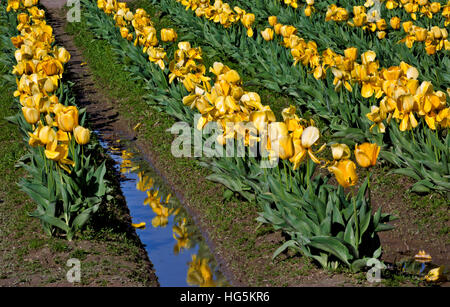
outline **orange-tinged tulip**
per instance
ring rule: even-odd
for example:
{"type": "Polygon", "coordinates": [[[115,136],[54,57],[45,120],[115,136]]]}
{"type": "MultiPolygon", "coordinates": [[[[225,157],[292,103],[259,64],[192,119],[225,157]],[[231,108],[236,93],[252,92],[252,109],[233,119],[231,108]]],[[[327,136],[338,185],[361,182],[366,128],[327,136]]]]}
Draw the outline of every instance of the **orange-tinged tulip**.
{"type": "Polygon", "coordinates": [[[355,155],[357,163],[362,167],[365,168],[375,165],[377,160],[378,155],[380,151],[380,146],[379,146],[375,143],[364,143],[360,145],[355,145],[355,155]]]}
{"type": "Polygon", "coordinates": [[[76,126],[73,130],[74,136],[77,143],[81,145],[84,145],[88,143],[90,139],[90,133],[89,129],[87,129],[81,126],[76,126]]]}
{"type": "Polygon", "coordinates": [[[345,188],[352,186],[356,184],[358,178],[356,172],[356,166],[354,162],[350,160],[343,160],[336,162],[334,165],[329,167],[328,170],[334,174],[336,178],[336,179],[341,186],[345,188]]]}

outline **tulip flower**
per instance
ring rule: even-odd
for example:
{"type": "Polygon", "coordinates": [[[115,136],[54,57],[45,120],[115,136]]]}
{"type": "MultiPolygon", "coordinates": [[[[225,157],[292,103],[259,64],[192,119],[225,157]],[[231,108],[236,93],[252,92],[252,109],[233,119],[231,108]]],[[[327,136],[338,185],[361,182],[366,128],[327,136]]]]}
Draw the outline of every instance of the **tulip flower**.
{"type": "Polygon", "coordinates": [[[294,146],[292,141],[292,137],[288,134],[288,130],[286,124],[282,122],[275,122],[270,124],[269,129],[269,137],[270,141],[269,144],[268,149],[273,151],[277,157],[283,160],[288,159],[292,157],[294,153],[294,146]]]}
{"type": "Polygon", "coordinates": [[[328,167],[328,170],[334,174],[336,178],[336,179],[341,186],[345,188],[352,186],[356,184],[358,178],[356,172],[356,166],[354,162],[350,160],[342,160],[337,162],[332,166],[328,167]]]}
{"type": "Polygon", "coordinates": [[[251,112],[249,119],[255,126],[257,130],[261,133],[266,125],[267,125],[271,122],[275,122],[276,118],[274,114],[270,109],[268,109],[264,110],[251,112]]]}
{"type": "Polygon", "coordinates": [[[170,28],[168,29],[164,28],[162,29],[161,30],[161,40],[165,42],[172,42],[176,41],[177,37],[177,34],[174,29],[170,28]]]}
{"type": "Polygon", "coordinates": [[[57,60],[64,64],[68,62],[70,60],[71,56],[69,52],[63,47],[59,47],[57,53],[57,60]]]}
{"type": "Polygon", "coordinates": [[[271,28],[267,28],[263,31],[261,31],[261,34],[265,41],[269,41],[273,40],[274,32],[271,28]]]}
{"type": "Polygon", "coordinates": [[[75,166],[74,162],[68,159],[67,158],[69,152],[67,144],[58,144],[58,140],[54,140],[54,141],[47,144],[44,152],[46,157],[51,160],[58,162],[58,165],[69,173],[71,172],[67,165],[75,166]]]}
{"type": "Polygon", "coordinates": [[[33,107],[22,107],[22,109],[23,115],[26,121],[30,124],[35,124],[39,121],[40,117],[40,111],[33,107]]]}
{"type": "Polygon", "coordinates": [[[39,132],[39,138],[41,143],[45,145],[53,142],[57,139],[57,135],[55,130],[48,126],[44,126],[39,132]]]}
{"type": "Polygon", "coordinates": [[[431,269],[425,277],[425,280],[429,282],[435,282],[444,281],[446,280],[446,276],[443,273],[443,268],[442,266],[437,268],[431,269]]]}
{"type": "Polygon", "coordinates": [[[334,160],[349,159],[351,155],[350,148],[345,144],[332,144],[331,147],[332,151],[332,155],[334,160]]]}
{"type": "Polygon", "coordinates": [[[268,19],[269,24],[273,27],[277,24],[277,17],[275,16],[269,16],[268,19]]]}
{"type": "Polygon", "coordinates": [[[307,149],[308,154],[312,161],[317,164],[320,164],[320,160],[315,156],[315,154],[320,152],[324,149],[326,145],[324,143],[320,149],[315,152],[312,151],[312,146],[319,140],[320,136],[320,132],[318,128],[313,126],[310,126],[305,129],[304,130],[301,136],[301,146],[306,149],[307,149]]]}
{"type": "Polygon", "coordinates": [[[84,145],[88,143],[90,139],[90,133],[89,129],[87,129],[81,126],[76,126],[73,130],[73,132],[76,142],[81,145],[84,145]]]}
{"type": "Polygon", "coordinates": [[[77,108],[73,106],[68,106],[70,107],[63,107],[57,114],[56,112],[58,127],[63,131],[68,132],[72,132],[75,127],[78,126],[78,110],[77,108]]]}
{"type": "Polygon", "coordinates": [[[374,143],[364,143],[360,145],[355,145],[355,155],[357,163],[362,167],[365,168],[375,165],[377,160],[378,155],[380,151],[380,146],[374,143]]]}
{"type": "Polygon", "coordinates": [[[401,22],[400,18],[395,16],[396,17],[392,17],[390,21],[390,24],[393,29],[398,30],[400,28],[400,24],[401,22]]]}

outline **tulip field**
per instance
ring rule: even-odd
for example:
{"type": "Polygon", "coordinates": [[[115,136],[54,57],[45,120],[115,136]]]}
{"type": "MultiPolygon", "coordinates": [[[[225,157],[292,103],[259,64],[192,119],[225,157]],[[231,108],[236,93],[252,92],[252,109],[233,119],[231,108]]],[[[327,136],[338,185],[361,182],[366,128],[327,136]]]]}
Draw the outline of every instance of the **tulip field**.
{"type": "MultiPolygon", "coordinates": [[[[140,138],[152,140],[151,155],[170,161],[160,171],[163,175],[177,169],[174,181],[187,180],[190,184],[172,183],[189,204],[194,197],[202,204],[194,209],[215,246],[223,237],[239,242],[226,249],[239,248],[251,235],[279,234],[281,239],[255,256],[242,245],[242,257],[265,262],[273,273],[280,262],[304,259],[315,270],[360,276],[369,270],[375,260],[384,275],[406,276],[417,285],[439,285],[446,281],[448,273],[450,170],[450,40],[448,36],[450,21],[450,2],[446,0],[363,0],[359,1],[305,0],[144,0],[123,2],[114,0],[80,0],[81,20],[68,25],[72,36],[87,30],[92,36],[91,43],[106,42],[114,62],[107,70],[124,72],[131,83],[140,84],[142,112],[118,106],[119,116],[132,116],[140,138]],[[437,233],[442,255],[437,258],[415,239],[408,262],[385,255],[395,247],[392,238],[406,227],[417,227],[416,217],[432,216],[420,225],[437,233]],[[187,154],[179,158],[173,151],[175,122],[189,131],[187,154]],[[240,223],[249,213],[248,226],[232,234],[233,224],[224,224],[227,219],[240,223]],[[161,117],[150,125],[144,123],[151,117],[161,117]],[[396,197],[405,201],[389,204],[396,197]],[[157,135],[159,124],[165,128],[157,135]],[[198,152],[197,141],[203,146],[198,152]],[[213,148],[205,149],[212,142],[213,148]]],[[[37,0],[7,0],[0,3],[1,62],[7,70],[0,82],[15,87],[11,98],[16,114],[5,119],[20,131],[26,153],[15,162],[27,175],[17,183],[36,205],[29,218],[36,218],[47,236],[76,241],[102,207],[115,198],[113,179],[107,178],[108,165],[89,117],[90,108],[78,107],[67,66],[73,56],[57,41],[45,7],[37,0]]],[[[173,213],[162,202],[157,206],[169,216],[173,213]]],[[[134,221],[136,230],[146,225],[143,221],[134,221]]],[[[214,285],[209,276],[202,285],[214,285]]],[[[127,91],[126,82],[116,88],[127,91]]],[[[132,98],[124,92],[121,99],[132,98]]],[[[302,286],[301,281],[288,284],[302,286]]]]}

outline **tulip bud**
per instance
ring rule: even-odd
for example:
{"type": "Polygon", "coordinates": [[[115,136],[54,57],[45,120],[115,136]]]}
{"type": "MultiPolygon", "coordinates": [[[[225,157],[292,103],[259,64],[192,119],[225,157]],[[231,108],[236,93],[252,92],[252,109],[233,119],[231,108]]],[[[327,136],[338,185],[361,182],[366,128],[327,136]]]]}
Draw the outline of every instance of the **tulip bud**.
{"type": "Polygon", "coordinates": [[[81,145],[84,145],[88,143],[90,139],[90,131],[87,129],[81,126],[76,126],[73,131],[76,142],[81,145]]]}
{"type": "Polygon", "coordinates": [[[35,124],[39,121],[40,117],[40,113],[36,108],[30,107],[22,107],[23,114],[26,121],[30,124],[35,124]]]}
{"type": "Polygon", "coordinates": [[[384,39],[386,35],[386,32],[384,31],[378,31],[377,34],[378,39],[384,39]]]}
{"type": "Polygon", "coordinates": [[[304,10],[305,16],[310,17],[312,13],[312,9],[311,6],[308,5],[304,10]]]}

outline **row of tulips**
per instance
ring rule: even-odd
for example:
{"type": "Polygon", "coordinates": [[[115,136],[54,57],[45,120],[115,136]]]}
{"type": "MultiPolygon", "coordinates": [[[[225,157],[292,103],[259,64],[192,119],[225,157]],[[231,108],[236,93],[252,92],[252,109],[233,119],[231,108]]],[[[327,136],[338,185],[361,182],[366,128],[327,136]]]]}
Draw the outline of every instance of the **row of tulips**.
{"type": "Polygon", "coordinates": [[[70,59],[70,54],[65,48],[56,46],[52,27],[46,24],[44,10],[38,8],[38,1],[8,1],[5,18],[9,18],[9,33],[19,32],[17,36],[11,37],[13,57],[9,57],[8,62],[12,63],[15,58],[16,64],[12,70],[17,82],[17,89],[14,93],[22,112],[10,120],[19,125],[29,146],[29,152],[19,164],[28,170],[31,178],[22,180],[21,186],[36,202],[38,207],[31,215],[40,219],[45,231],[51,235],[63,231],[69,240],[85,225],[91,215],[97,211],[106,193],[105,164],[98,161],[92,150],[99,144],[90,144],[90,131],[81,125],[85,120],[85,112],[75,106],[63,78],[64,66],[70,59]]]}
{"type": "MultiPolygon", "coordinates": [[[[414,25],[412,21],[406,21],[402,23],[401,20],[398,16],[394,16],[389,20],[389,24],[392,30],[396,30],[400,29],[400,24],[402,24],[403,29],[408,35],[402,40],[399,42],[405,42],[408,48],[412,48],[414,42],[424,42],[426,53],[430,55],[434,54],[438,51],[443,50],[450,50],[450,43],[448,40],[448,33],[446,29],[433,26],[429,31],[425,28],[414,25]]],[[[386,20],[380,16],[380,12],[378,10],[374,10],[371,12],[367,12],[365,6],[353,6],[353,19],[347,23],[354,27],[362,27],[362,28],[372,32],[376,32],[378,38],[381,39],[385,38],[388,30],[388,24],[386,20]]],[[[346,21],[350,18],[348,12],[345,8],[339,7],[335,5],[331,5],[327,11],[325,19],[327,21],[331,20],[339,22],[340,21],[346,21]]],[[[433,12],[439,12],[437,11],[433,9],[433,12]]]]}
{"type": "MultiPolygon", "coordinates": [[[[299,62],[311,69],[315,79],[322,79],[326,77],[326,72],[329,68],[334,76],[335,90],[339,90],[343,85],[347,90],[352,91],[351,83],[358,83],[361,87],[361,93],[364,98],[370,98],[374,96],[381,100],[379,106],[373,106],[368,118],[375,123],[371,129],[376,125],[383,134],[385,128],[384,121],[389,122],[392,117],[400,121],[400,131],[409,130],[416,127],[418,123],[415,114],[424,117],[429,128],[435,130],[439,125],[442,129],[450,127],[450,112],[446,102],[447,98],[445,93],[441,91],[434,91],[431,82],[425,81],[419,86],[417,69],[403,62],[398,66],[394,66],[387,68],[380,67],[376,58],[376,52],[368,51],[361,55],[361,64],[357,63],[357,48],[351,47],[346,49],[343,56],[335,52],[329,48],[324,51],[322,55],[318,52],[317,44],[313,41],[307,42],[296,34],[297,30],[294,26],[279,24],[276,16],[270,16],[268,20],[273,29],[267,28],[261,33],[265,40],[272,40],[274,32],[283,37],[283,45],[290,49],[295,65],[299,62]]],[[[443,39],[446,35],[446,30],[442,31],[438,28],[434,28],[430,32],[433,38],[443,39]]],[[[374,28],[385,29],[386,23],[384,19],[380,19],[374,28]],[[379,22],[384,20],[384,26],[379,22]]],[[[357,11],[358,15],[365,15],[365,7],[361,6],[357,11]]],[[[445,39],[437,43],[438,49],[444,46],[445,39]]],[[[450,44],[447,40],[446,49],[450,49],[450,44]]],[[[413,23],[409,23],[410,28],[413,23]]]]}
{"type": "MultiPolygon", "coordinates": [[[[340,144],[334,145],[332,150],[335,160],[321,163],[312,147],[319,143],[320,133],[319,128],[297,116],[294,107],[283,110],[284,122],[276,122],[274,115],[269,106],[263,106],[257,93],[244,91],[241,82],[241,78],[237,72],[220,63],[215,63],[209,70],[217,77],[212,87],[204,84],[203,79],[196,82],[185,82],[186,78],[202,64],[202,56],[200,50],[192,47],[186,42],[180,42],[171,63],[169,72],[165,74],[165,80],[160,80],[162,72],[150,67],[154,80],[148,80],[154,90],[155,83],[167,88],[165,101],[181,104],[180,100],[176,101],[174,97],[184,97],[183,102],[203,114],[196,128],[202,128],[209,121],[236,123],[232,133],[219,136],[219,142],[225,143],[229,138],[236,138],[245,143],[249,144],[253,141],[247,133],[239,134],[239,122],[251,122],[258,129],[269,123],[272,128],[268,143],[272,154],[281,158],[281,163],[273,168],[266,169],[261,167],[259,158],[215,158],[204,161],[215,170],[215,174],[209,178],[220,182],[249,199],[256,199],[266,208],[260,217],[260,222],[281,222],[276,227],[286,230],[296,238],[308,238],[308,242],[302,245],[302,253],[315,259],[324,267],[336,267],[340,262],[355,269],[364,267],[366,257],[380,257],[381,251],[376,232],[391,228],[384,223],[391,219],[389,215],[381,214],[381,209],[373,216],[366,195],[367,181],[361,187],[357,196],[344,196],[343,188],[355,185],[357,180],[355,163],[350,160],[349,149],[346,145],[340,144]],[[284,206],[286,196],[295,200],[291,204],[297,204],[299,210],[313,210],[316,217],[301,215],[313,228],[305,227],[300,220],[295,221],[298,227],[293,232],[286,229],[287,215],[277,218],[278,210],[284,206]],[[325,184],[327,179],[320,175],[311,180],[316,163],[320,163],[334,173],[341,187],[337,188],[325,184]],[[314,203],[314,207],[301,206],[299,201],[309,201],[320,196],[323,201],[314,203]],[[344,228],[332,226],[336,221],[322,214],[322,210],[332,214],[344,228]],[[273,193],[274,199],[265,198],[273,193]],[[294,163],[285,163],[292,158],[294,163]],[[182,89],[176,84],[183,84],[182,89]],[[183,93],[191,91],[187,96],[183,93]]],[[[110,40],[113,44],[127,49],[119,54],[133,53],[132,57],[135,61],[136,68],[129,70],[139,77],[149,76],[145,70],[147,66],[142,65],[142,48],[135,56],[132,48],[110,39],[117,36],[113,31],[101,29],[97,25],[97,31],[101,31],[103,38],[110,40]]],[[[375,144],[364,144],[355,148],[356,159],[362,166],[366,167],[375,164],[380,148],[375,144]]],[[[104,18],[96,13],[92,2],[85,1],[90,24],[105,25],[104,18]]],[[[189,115],[182,115],[192,112],[184,109],[180,114],[175,114],[179,118],[193,118],[189,115]]],[[[159,105],[171,115],[172,107],[166,102],[159,105]]]]}
{"type": "MultiPolygon", "coordinates": [[[[406,13],[410,14],[411,19],[415,20],[419,17],[425,17],[432,19],[434,14],[439,14],[440,11],[446,20],[445,25],[446,27],[450,22],[450,4],[443,5],[439,2],[426,0],[401,0],[400,2],[393,0],[366,0],[363,7],[368,8],[372,7],[377,3],[385,2],[385,6],[387,10],[403,9],[406,13]]],[[[335,4],[333,4],[326,10],[326,19],[330,19],[336,21],[346,21],[349,17],[349,13],[346,8],[339,7],[335,4]]],[[[306,5],[304,9],[305,16],[310,16],[312,12],[316,11],[314,7],[314,0],[306,0],[306,5]]],[[[279,0],[294,8],[298,8],[297,0],[279,0]]],[[[362,18],[358,17],[352,21],[357,24],[362,24],[368,21],[365,16],[362,18]]]]}
{"type": "MultiPolygon", "coordinates": [[[[447,129],[433,130],[437,133],[431,133],[428,124],[437,126],[432,119],[427,123],[422,115],[419,121],[412,117],[408,118],[403,115],[400,123],[408,127],[408,119],[412,125],[418,124],[419,128],[403,134],[391,119],[393,114],[388,114],[384,123],[378,115],[387,109],[382,105],[372,107],[372,114],[365,105],[363,97],[355,91],[340,91],[338,96],[329,87],[334,80],[329,78],[332,73],[324,74],[323,84],[314,82],[315,76],[311,73],[312,79],[304,75],[310,66],[297,70],[288,67],[291,57],[284,54],[271,42],[264,46],[257,40],[249,39],[245,42],[239,38],[239,29],[229,29],[230,35],[212,27],[195,23],[195,17],[190,18],[174,5],[167,12],[175,11],[173,17],[180,23],[187,26],[188,22],[194,25],[196,36],[202,36],[214,48],[227,47],[224,56],[230,54],[247,72],[258,71],[252,78],[252,82],[263,85],[281,94],[286,93],[293,97],[298,106],[305,107],[322,116],[330,123],[329,127],[334,131],[333,138],[344,138],[362,142],[366,139],[375,140],[379,144],[384,144],[385,149],[381,153],[382,158],[397,167],[395,171],[413,178],[416,182],[412,187],[413,191],[426,192],[433,190],[449,191],[450,186],[448,179],[450,153],[447,129]],[[376,126],[385,130],[385,122],[391,126],[383,140],[380,133],[374,134],[372,129],[376,126]],[[235,48],[230,38],[238,44],[241,48],[235,48]],[[372,124],[364,119],[373,119],[372,124]],[[299,84],[297,80],[301,80],[306,84],[299,84]],[[317,92],[313,87],[320,87],[317,92]],[[266,58],[273,61],[264,62],[266,58]],[[420,156],[420,162],[416,161],[420,156]]],[[[446,99],[445,90],[448,86],[448,74],[441,69],[449,60],[444,57],[441,61],[434,57],[423,58],[415,49],[413,57],[400,46],[396,46],[370,41],[377,51],[377,62],[401,62],[404,57],[415,63],[421,72],[417,79],[433,79],[438,86],[441,97],[446,99]],[[392,48],[396,49],[395,53],[385,51],[392,48]],[[427,73],[433,70],[433,74],[427,73]]],[[[316,30],[317,18],[311,23],[307,17],[301,21],[302,27],[297,28],[305,37],[316,30]]],[[[264,1],[253,9],[261,16],[279,8],[270,6],[271,1],[264,1]]],[[[359,37],[358,31],[352,34],[358,48],[362,50],[367,47],[359,37]]],[[[292,20],[297,18],[288,10],[284,10],[280,18],[292,20]]],[[[329,41],[326,36],[312,37],[322,44],[321,49],[326,48],[323,43],[329,41]]],[[[444,108],[438,119],[446,117],[447,108],[444,108]]],[[[324,32],[330,27],[329,23],[323,23],[319,27],[324,27],[324,32]]],[[[408,110],[408,105],[416,107],[416,101],[411,105],[411,101],[405,104],[405,109],[408,110]]],[[[338,40],[340,39],[339,32],[333,32],[338,40]]],[[[170,1],[165,1],[163,9],[170,1]]],[[[427,82],[423,86],[428,87],[427,82]]]]}
{"type": "Polygon", "coordinates": [[[381,100],[379,106],[372,106],[372,112],[366,116],[378,126],[381,133],[385,131],[384,121],[389,122],[392,117],[400,121],[400,131],[414,129],[418,124],[414,114],[424,117],[429,129],[436,130],[438,125],[442,128],[450,128],[450,109],[447,105],[447,94],[441,91],[434,91],[431,82],[425,80],[419,85],[417,68],[403,62],[398,66],[392,66],[388,68],[381,67],[376,59],[376,53],[372,51],[367,51],[361,55],[361,63],[357,62],[357,49],[353,47],[344,50],[344,56],[340,55],[329,49],[325,50],[321,55],[318,51],[316,43],[312,41],[308,42],[296,35],[297,29],[292,26],[279,24],[275,16],[270,16],[269,23],[273,26],[275,33],[282,36],[284,46],[290,49],[294,61],[294,65],[300,62],[305,66],[310,67],[315,78],[320,79],[324,78],[326,72],[329,68],[334,76],[335,91],[343,87],[349,91],[353,90],[350,82],[360,84],[362,97],[367,98],[374,97],[381,100]]]}

